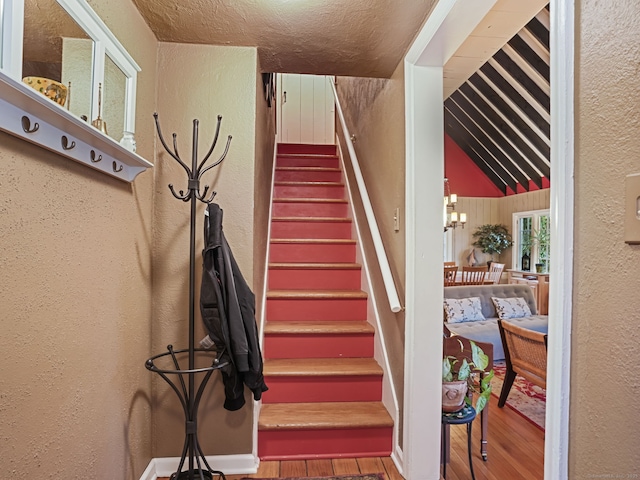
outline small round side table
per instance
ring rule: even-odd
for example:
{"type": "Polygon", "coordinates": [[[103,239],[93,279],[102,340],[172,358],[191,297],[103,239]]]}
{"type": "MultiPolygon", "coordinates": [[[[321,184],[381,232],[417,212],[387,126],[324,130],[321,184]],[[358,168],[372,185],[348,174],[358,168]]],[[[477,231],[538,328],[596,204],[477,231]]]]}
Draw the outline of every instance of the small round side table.
{"type": "Polygon", "coordinates": [[[475,480],[475,478],[472,461],[472,449],[471,445],[472,435],[472,423],[476,416],[475,408],[471,406],[466,405],[460,410],[452,413],[444,412],[442,414],[442,444],[443,478],[446,480],[447,466],[447,454],[449,446],[447,443],[448,435],[446,435],[446,428],[450,425],[467,424],[468,448],[469,464],[472,480],[475,480]]]}

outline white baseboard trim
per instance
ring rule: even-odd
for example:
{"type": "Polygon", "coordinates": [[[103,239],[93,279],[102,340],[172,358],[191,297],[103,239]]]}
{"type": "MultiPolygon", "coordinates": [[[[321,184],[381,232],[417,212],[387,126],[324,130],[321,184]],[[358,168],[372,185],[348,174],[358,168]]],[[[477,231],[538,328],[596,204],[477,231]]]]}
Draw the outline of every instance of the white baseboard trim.
{"type": "Polygon", "coordinates": [[[404,469],[403,452],[399,445],[396,445],[394,449],[391,454],[391,458],[393,461],[400,475],[404,477],[404,469]]]}
{"type": "MultiPolygon", "coordinates": [[[[251,454],[239,454],[233,455],[205,456],[212,469],[221,471],[226,475],[253,474],[257,472],[259,463],[259,459],[251,454]]],[[[153,458],[139,480],[156,480],[160,477],[168,477],[176,471],[178,467],[180,459],[179,457],[167,457],[163,458],[153,458]]]]}

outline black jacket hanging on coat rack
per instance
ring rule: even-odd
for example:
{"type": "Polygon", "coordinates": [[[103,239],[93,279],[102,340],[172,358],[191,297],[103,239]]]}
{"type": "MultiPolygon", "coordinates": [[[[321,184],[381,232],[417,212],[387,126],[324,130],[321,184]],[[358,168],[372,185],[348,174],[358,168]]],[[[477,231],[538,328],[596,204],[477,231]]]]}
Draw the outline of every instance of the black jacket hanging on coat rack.
{"type": "Polygon", "coordinates": [[[220,362],[229,361],[229,364],[221,369],[225,390],[224,408],[228,410],[238,410],[245,404],[244,393],[244,384],[252,391],[255,400],[260,400],[262,393],[268,389],[264,381],[262,355],[260,349],[255,314],[255,297],[242,275],[224,235],[222,228],[223,213],[219,205],[211,203],[207,207],[208,215],[205,219],[205,247],[203,251],[203,273],[200,297],[202,318],[210,338],[218,349],[220,362]]]}

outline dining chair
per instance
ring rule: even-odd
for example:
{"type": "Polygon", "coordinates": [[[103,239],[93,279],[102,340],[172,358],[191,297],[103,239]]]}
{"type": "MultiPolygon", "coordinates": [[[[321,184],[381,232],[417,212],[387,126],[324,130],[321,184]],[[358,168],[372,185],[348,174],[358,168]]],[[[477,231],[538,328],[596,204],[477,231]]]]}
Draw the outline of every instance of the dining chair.
{"type": "Polygon", "coordinates": [[[457,266],[456,262],[454,261],[445,261],[444,264],[445,267],[457,266]]]}
{"type": "Polygon", "coordinates": [[[462,277],[460,285],[480,285],[484,284],[486,273],[487,275],[487,267],[485,266],[474,267],[468,266],[463,266],[462,271],[462,277]]]}
{"type": "Polygon", "coordinates": [[[456,278],[458,270],[458,267],[454,265],[455,266],[445,266],[444,269],[444,286],[452,286],[456,285],[456,278]]]}
{"type": "Polygon", "coordinates": [[[502,273],[506,265],[501,263],[492,262],[488,271],[487,279],[492,281],[493,284],[499,284],[500,282],[502,273]]]}
{"type": "Polygon", "coordinates": [[[498,407],[502,408],[505,404],[516,375],[521,376],[532,383],[542,388],[546,388],[547,350],[547,334],[526,329],[504,320],[497,320],[505,354],[506,371],[498,403],[498,407]]]}

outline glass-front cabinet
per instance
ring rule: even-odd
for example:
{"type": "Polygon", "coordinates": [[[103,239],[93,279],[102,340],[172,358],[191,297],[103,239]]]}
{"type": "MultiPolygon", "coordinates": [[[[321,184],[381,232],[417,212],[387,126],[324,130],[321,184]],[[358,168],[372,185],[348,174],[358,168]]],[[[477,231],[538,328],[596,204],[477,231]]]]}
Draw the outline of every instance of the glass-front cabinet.
{"type": "Polygon", "coordinates": [[[85,0],[0,0],[0,107],[4,110],[0,120],[0,129],[126,181],[133,181],[136,175],[153,165],[135,153],[135,109],[138,65],[85,0]]]}

